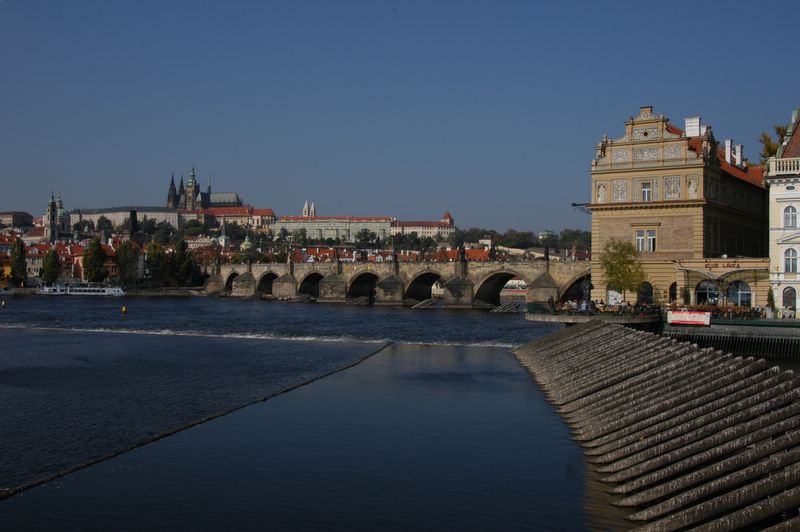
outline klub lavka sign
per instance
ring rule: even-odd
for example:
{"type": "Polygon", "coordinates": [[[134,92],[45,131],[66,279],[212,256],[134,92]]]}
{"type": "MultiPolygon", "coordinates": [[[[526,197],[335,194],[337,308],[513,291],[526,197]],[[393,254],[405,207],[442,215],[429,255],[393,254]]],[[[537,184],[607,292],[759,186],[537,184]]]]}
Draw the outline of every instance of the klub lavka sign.
{"type": "Polygon", "coordinates": [[[667,320],[668,324],[675,325],[710,326],[711,312],[695,311],[674,311],[670,310],[667,314],[667,320]]]}

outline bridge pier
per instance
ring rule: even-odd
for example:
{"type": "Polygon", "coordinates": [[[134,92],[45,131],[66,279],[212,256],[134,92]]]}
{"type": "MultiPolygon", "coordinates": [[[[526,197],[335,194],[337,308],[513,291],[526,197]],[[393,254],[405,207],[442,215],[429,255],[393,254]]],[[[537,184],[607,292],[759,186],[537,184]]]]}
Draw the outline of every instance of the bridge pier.
{"type": "Polygon", "coordinates": [[[375,305],[389,305],[402,306],[403,302],[404,282],[399,278],[395,274],[380,281],[376,285],[376,290],[375,305]]]}
{"type": "Polygon", "coordinates": [[[319,281],[319,296],[317,299],[318,302],[333,303],[342,303],[346,301],[347,291],[347,282],[343,275],[337,274],[331,274],[319,281]]]}
{"type": "Polygon", "coordinates": [[[297,282],[295,278],[292,274],[287,273],[279,277],[273,281],[272,290],[273,296],[280,299],[289,299],[295,297],[297,294],[297,282]]]}
{"type": "Polygon", "coordinates": [[[256,283],[252,273],[246,272],[236,277],[232,282],[232,296],[235,297],[247,298],[252,297],[256,294],[256,283]]]}
{"type": "Polygon", "coordinates": [[[457,277],[444,284],[443,302],[445,307],[452,308],[473,308],[474,302],[474,284],[469,278],[463,278],[457,277]]]}

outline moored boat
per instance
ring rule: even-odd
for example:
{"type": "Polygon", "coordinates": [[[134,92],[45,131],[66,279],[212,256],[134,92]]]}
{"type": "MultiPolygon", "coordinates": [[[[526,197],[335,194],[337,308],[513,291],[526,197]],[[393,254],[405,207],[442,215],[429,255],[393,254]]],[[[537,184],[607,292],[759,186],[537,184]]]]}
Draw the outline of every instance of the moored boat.
{"type": "Polygon", "coordinates": [[[69,284],[58,284],[50,286],[42,286],[37,293],[44,295],[62,295],[85,296],[124,296],[125,293],[120,286],[111,286],[99,283],[71,283],[69,284]]]}

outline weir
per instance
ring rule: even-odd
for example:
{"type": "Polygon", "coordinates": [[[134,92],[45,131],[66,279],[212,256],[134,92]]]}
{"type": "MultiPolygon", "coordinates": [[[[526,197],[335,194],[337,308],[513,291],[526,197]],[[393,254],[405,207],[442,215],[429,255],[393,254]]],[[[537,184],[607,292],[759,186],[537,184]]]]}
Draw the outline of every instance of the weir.
{"type": "Polygon", "coordinates": [[[589,467],[615,498],[611,504],[627,509],[631,527],[641,531],[762,529],[789,530],[800,525],[800,378],[762,360],[733,355],[613,324],[594,321],[573,326],[515,349],[514,353],[571,429],[573,438],[584,447],[589,467]]]}

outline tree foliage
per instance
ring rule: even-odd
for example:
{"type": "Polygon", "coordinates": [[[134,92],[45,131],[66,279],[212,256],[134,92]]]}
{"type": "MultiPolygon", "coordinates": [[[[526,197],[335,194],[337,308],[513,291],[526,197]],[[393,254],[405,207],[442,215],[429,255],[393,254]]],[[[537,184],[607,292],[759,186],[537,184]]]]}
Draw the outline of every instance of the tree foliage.
{"type": "Polygon", "coordinates": [[[150,279],[159,283],[163,283],[167,278],[169,274],[169,268],[166,253],[160,244],[153,239],[148,245],[146,249],[146,255],[145,262],[148,275],[150,279]]]}
{"type": "Polygon", "coordinates": [[[11,270],[10,275],[11,281],[14,286],[21,286],[27,277],[27,265],[25,257],[25,246],[21,239],[17,238],[13,243],[11,249],[11,270]]]}
{"type": "Polygon", "coordinates": [[[95,229],[94,222],[91,220],[82,220],[77,222],[73,225],[73,229],[82,235],[93,233],[95,229]]]}
{"type": "Polygon", "coordinates": [[[108,218],[104,216],[100,216],[97,221],[96,226],[97,231],[112,231],[112,222],[108,218]]]}
{"type": "Polygon", "coordinates": [[[559,233],[558,247],[562,249],[570,249],[574,247],[577,250],[591,250],[591,232],[578,229],[564,229],[559,233]]]}
{"type": "Polygon", "coordinates": [[[132,242],[128,240],[120,244],[116,251],[116,261],[119,271],[121,281],[126,284],[131,284],[137,282],[139,275],[139,263],[140,249],[132,242]]]}
{"type": "Polygon", "coordinates": [[[55,248],[50,248],[43,258],[40,276],[46,284],[50,285],[58,279],[61,269],[59,258],[55,248]]]}
{"type": "Polygon", "coordinates": [[[645,277],[640,259],[640,253],[632,243],[611,239],[605,246],[600,260],[608,285],[623,292],[623,299],[627,290],[636,292],[645,280],[645,277]]]}
{"type": "Polygon", "coordinates": [[[183,286],[191,284],[194,268],[194,263],[192,255],[185,240],[181,239],[176,243],[170,266],[170,275],[174,282],[179,286],[183,286]]]}
{"type": "Polygon", "coordinates": [[[536,235],[531,231],[519,231],[509,228],[499,238],[498,244],[505,247],[523,249],[534,247],[538,245],[538,241],[536,235]]]}
{"type": "Polygon", "coordinates": [[[86,279],[90,282],[101,282],[107,277],[108,273],[105,267],[106,256],[98,239],[94,239],[84,248],[83,267],[83,272],[86,279]]]}
{"type": "Polygon", "coordinates": [[[149,219],[145,217],[140,224],[140,228],[142,232],[146,234],[152,235],[156,232],[157,225],[155,220],[151,218],[149,219]]]}
{"type": "Polygon", "coordinates": [[[773,128],[777,138],[777,140],[773,140],[771,136],[768,132],[762,132],[759,141],[762,145],[762,150],[760,153],[761,164],[764,165],[770,157],[775,156],[787,129],[786,126],[780,125],[775,125],[773,128]]]}
{"type": "Polygon", "coordinates": [[[163,245],[167,244],[171,241],[173,234],[178,233],[174,226],[166,222],[161,222],[157,224],[155,229],[153,233],[153,240],[157,242],[158,244],[163,245]]]}

